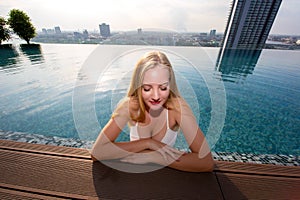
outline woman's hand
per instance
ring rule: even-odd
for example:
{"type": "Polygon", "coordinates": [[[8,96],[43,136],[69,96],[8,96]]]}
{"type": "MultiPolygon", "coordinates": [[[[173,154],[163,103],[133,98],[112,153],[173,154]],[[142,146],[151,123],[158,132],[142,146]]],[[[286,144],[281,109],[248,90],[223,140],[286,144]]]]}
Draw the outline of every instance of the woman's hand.
{"type": "Polygon", "coordinates": [[[167,163],[169,163],[179,159],[180,156],[184,154],[185,153],[178,150],[163,143],[153,139],[147,139],[147,145],[150,150],[156,151],[161,154],[161,155],[167,163]]]}
{"type": "Polygon", "coordinates": [[[135,164],[139,164],[154,163],[158,163],[154,160],[159,160],[155,157],[160,156],[158,152],[148,152],[146,153],[142,152],[140,153],[135,153],[126,157],[123,158],[119,161],[135,164]]]}
{"type": "MultiPolygon", "coordinates": [[[[166,159],[162,157],[161,153],[160,153],[157,151],[152,151],[150,152],[145,152],[135,153],[126,157],[122,158],[121,161],[124,162],[136,164],[137,164],[156,163],[161,165],[166,166],[174,162],[174,159],[169,156],[166,157],[166,159]]],[[[179,161],[178,159],[175,161],[179,161]]]]}
{"type": "Polygon", "coordinates": [[[155,163],[163,165],[168,165],[173,162],[179,160],[180,156],[182,156],[186,152],[182,152],[165,144],[150,138],[148,139],[144,139],[147,144],[148,148],[152,152],[147,152],[146,154],[143,150],[143,152],[133,154],[121,159],[121,161],[126,162],[128,162],[138,164],[150,163],[155,163]]]}

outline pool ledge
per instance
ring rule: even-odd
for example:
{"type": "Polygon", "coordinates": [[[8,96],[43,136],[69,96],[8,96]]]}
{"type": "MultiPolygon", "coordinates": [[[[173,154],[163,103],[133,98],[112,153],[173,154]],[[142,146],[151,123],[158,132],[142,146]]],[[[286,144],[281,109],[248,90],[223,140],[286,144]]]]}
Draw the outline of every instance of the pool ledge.
{"type": "Polygon", "coordinates": [[[13,199],[17,198],[24,199],[115,199],[224,199],[297,199],[300,195],[300,167],[296,166],[286,166],[246,163],[238,162],[216,161],[215,168],[212,173],[192,173],[175,170],[168,167],[151,172],[145,173],[126,173],[108,167],[99,162],[92,162],[88,151],[83,149],[67,147],[25,143],[6,140],[0,140],[0,199],[13,199]]]}
{"type": "MultiPolygon", "coordinates": [[[[241,162],[261,164],[268,164],[288,166],[300,166],[300,156],[292,155],[267,154],[242,153],[235,152],[212,152],[214,160],[220,161],[241,162]]],[[[78,148],[91,149],[93,145],[93,141],[86,141],[78,139],[72,138],[66,138],[54,136],[48,136],[37,134],[28,133],[22,132],[6,131],[0,130],[0,139],[6,140],[10,140],[20,142],[24,142],[34,144],[41,144],[58,146],[73,147],[78,148]]]]}

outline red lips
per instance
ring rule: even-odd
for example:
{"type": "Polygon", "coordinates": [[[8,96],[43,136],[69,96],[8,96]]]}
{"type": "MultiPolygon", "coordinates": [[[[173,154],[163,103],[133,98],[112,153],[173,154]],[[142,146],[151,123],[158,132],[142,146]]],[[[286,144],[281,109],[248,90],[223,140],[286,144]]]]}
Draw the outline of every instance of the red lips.
{"type": "Polygon", "coordinates": [[[157,100],[158,101],[150,101],[151,104],[154,105],[160,104],[161,101],[157,100]]]}

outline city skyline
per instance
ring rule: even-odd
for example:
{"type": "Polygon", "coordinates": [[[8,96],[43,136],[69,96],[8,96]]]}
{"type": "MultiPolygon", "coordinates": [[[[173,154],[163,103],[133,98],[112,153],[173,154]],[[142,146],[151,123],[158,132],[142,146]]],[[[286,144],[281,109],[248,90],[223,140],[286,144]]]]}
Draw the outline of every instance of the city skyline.
{"type": "MultiPolygon", "coordinates": [[[[200,4],[197,0],[184,1],[174,0],[176,1],[164,0],[153,3],[153,1],[147,0],[139,0],[123,1],[119,0],[109,1],[101,1],[91,0],[83,2],[76,2],[68,0],[61,1],[55,0],[27,0],[26,2],[19,0],[2,0],[0,8],[0,16],[7,18],[10,10],[14,8],[22,10],[28,14],[37,30],[40,31],[44,28],[52,28],[59,26],[62,31],[83,30],[99,30],[99,24],[105,23],[110,25],[111,31],[129,31],[141,28],[145,30],[150,29],[166,30],[182,32],[208,32],[214,28],[218,33],[224,32],[230,7],[231,0],[202,0],[200,4]]],[[[298,10],[300,6],[300,1],[296,0],[283,0],[277,16],[270,32],[270,34],[300,35],[300,29],[297,25],[297,21],[300,17],[298,10]]]]}

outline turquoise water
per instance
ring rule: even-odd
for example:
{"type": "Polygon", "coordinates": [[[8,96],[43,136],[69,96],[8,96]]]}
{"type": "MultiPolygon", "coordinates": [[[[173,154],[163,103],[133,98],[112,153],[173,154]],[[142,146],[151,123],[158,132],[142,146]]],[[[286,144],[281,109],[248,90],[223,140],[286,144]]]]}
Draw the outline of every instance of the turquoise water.
{"type": "MultiPolygon", "coordinates": [[[[199,121],[200,126],[205,134],[209,134],[210,125],[214,115],[224,117],[224,124],[219,125],[222,129],[213,145],[213,151],[273,154],[300,155],[300,51],[263,50],[257,60],[253,60],[231,64],[226,63],[217,68],[216,64],[219,48],[202,48],[200,52],[198,48],[180,47],[157,47],[167,51],[175,69],[180,91],[190,104],[199,121]],[[212,99],[212,93],[219,91],[223,91],[226,96],[212,99]],[[213,108],[219,105],[218,101],[225,103],[225,110],[213,108]],[[180,56],[183,50],[190,57],[180,56]]],[[[0,129],[8,131],[15,131],[70,138],[82,138],[92,140],[96,138],[98,133],[110,117],[111,112],[118,101],[125,93],[133,66],[142,50],[128,53],[118,57],[106,66],[104,74],[95,74],[97,79],[96,88],[89,80],[89,74],[85,74],[82,68],[87,65],[89,56],[97,49],[97,45],[84,45],[42,44],[29,48],[25,46],[14,45],[13,47],[0,49],[0,129]],[[84,94],[79,96],[74,104],[74,90],[75,86],[83,87],[84,94]],[[92,121],[90,113],[95,112],[98,124],[88,123],[92,121]],[[80,122],[78,122],[74,110],[79,104],[80,122]],[[87,98],[91,96],[95,99],[87,98]]],[[[100,67],[105,64],[101,63],[105,55],[112,54],[118,49],[127,48],[123,46],[102,46],[98,61],[100,67]]],[[[184,141],[180,140],[176,142],[178,146],[185,146],[184,141]]],[[[125,129],[121,139],[128,137],[125,129]]],[[[127,49],[140,49],[140,46],[132,47],[127,49]]],[[[96,70],[91,67],[91,73],[96,70]]]]}

